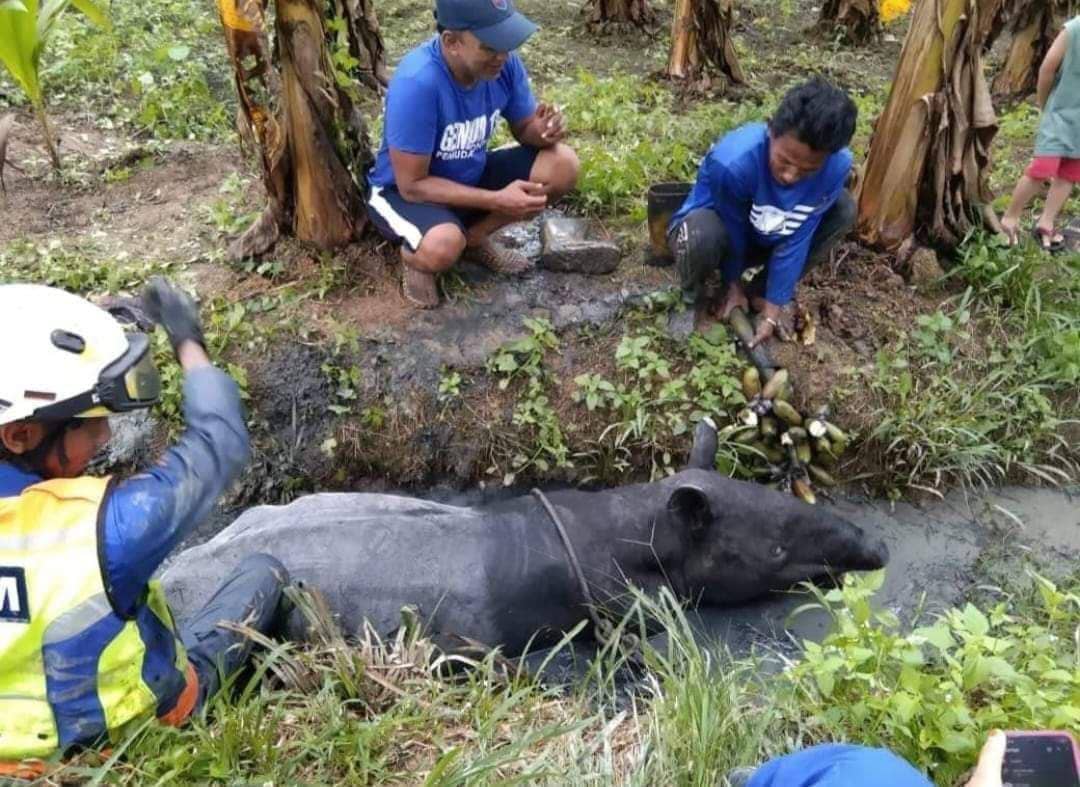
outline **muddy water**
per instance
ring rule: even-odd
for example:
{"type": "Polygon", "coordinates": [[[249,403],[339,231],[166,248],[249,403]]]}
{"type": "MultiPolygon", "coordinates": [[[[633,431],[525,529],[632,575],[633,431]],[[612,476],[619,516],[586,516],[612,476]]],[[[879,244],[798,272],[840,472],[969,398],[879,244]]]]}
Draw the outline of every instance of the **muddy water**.
{"type": "MultiPolygon", "coordinates": [[[[890,562],[876,602],[907,619],[919,608],[933,614],[959,602],[970,590],[993,581],[994,572],[1020,570],[1020,558],[1029,554],[1043,570],[1059,574],[1074,568],[1080,555],[1080,489],[1066,490],[1010,488],[975,496],[955,491],[943,501],[920,505],[851,500],[835,504],[837,512],[869,531],[879,533],[890,546],[890,562]]],[[[818,641],[828,632],[828,621],[824,613],[806,613],[789,620],[790,611],[807,601],[805,594],[783,594],[732,609],[702,609],[697,612],[704,632],[728,645],[735,653],[746,653],[757,647],[790,650],[794,642],[806,639],[818,641]]]]}
{"type": "MultiPolygon", "coordinates": [[[[880,534],[890,546],[890,562],[876,602],[909,622],[914,614],[931,615],[959,603],[976,588],[992,593],[994,580],[1005,574],[1023,571],[1023,558],[1030,556],[1041,572],[1054,576],[1076,570],[1080,556],[1080,487],[1069,490],[1009,488],[975,496],[956,491],[944,500],[922,505],[851,499],[835,503],[834,510],[866,530],[880,534]]],[[[737,656],[755,655],[792,657],[804,640],[820,641],[829,631],[829,618],[821,611],[804,612],[792,618],[792,610],[812,599],[805,592],[790,592],[731,608],[700,608],[690,613],[702,641],[711,646],[724,646],[737,656]]],[[[576,662],[568,658],[556,659],[555,674],[562,679],[581,672],[587,666],[588,650],[579,648],[576,662]]]]}

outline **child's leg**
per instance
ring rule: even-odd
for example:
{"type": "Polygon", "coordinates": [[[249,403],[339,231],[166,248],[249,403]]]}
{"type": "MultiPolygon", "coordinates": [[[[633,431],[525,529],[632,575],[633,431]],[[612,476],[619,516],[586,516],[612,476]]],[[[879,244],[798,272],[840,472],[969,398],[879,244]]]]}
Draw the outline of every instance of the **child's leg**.
{"type": "MultiPolygon", "coordinates": [[[[1073,183],[1063,178],[1055,178],[1052,183],[1047,196],[1042,214],[1037,225],[1041,230],[1048,234],[1053,233],[1056,220],[1061,210],[1071,195],[1073,183]]],[[[1059,235],[1051,235],[1055,242],[1059,242],[1059,235]]]]}
{"type": "Polygon", "coordinates": [[[1021,215],[1030,202],[1040,192],[1042,185],[1042,181],[1036,180],[1026,174],[1021,177],[1014,190],[1010,204],[1001,220],[1002,226],[1008,236],[1011,243],[1015,243],[1017,239],[1017,232],[1021,215]]]}

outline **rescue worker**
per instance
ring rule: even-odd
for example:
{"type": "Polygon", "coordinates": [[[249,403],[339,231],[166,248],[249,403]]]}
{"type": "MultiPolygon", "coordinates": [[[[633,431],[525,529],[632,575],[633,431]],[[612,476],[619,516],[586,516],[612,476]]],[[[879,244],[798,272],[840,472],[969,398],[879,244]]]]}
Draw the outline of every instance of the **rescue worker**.
{"type": "Polygon", "coordinates": [[[153,468],[125,480],[84,475],[89,462],[111,438],[108,416],[151,407],[159,398],[160,384],[146,333],[127,332],[110,313],[68,292],[35,284],[0,285],[0,668],[0,775],[33,775],[43,760],[121,738],[128,728],[152,716],[179,725],[215,693],[222,678],[241,666],[250,652],[250,639],[217,625],[222,621],[240,621],[264,633],[274,628],[287,573],[278,561],[264,554],[247,557],[201,611],[178,630],[159,584],[150,578],[171,550],[203,520],[249,459],[249,443],[236,383],[208,360],[196,303],[160,277],[149,283],[141,301],[147,316],[165,330],[184,373],[185,432],[153,468]]]}

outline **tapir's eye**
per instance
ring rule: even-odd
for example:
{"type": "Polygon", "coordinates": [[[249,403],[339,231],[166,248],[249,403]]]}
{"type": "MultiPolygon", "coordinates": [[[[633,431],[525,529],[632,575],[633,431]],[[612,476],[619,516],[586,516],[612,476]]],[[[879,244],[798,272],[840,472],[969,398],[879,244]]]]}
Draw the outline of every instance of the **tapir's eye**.
{"type": "Polygon", "coordinates": [[[775,544],[770,551],[770,556],[774,558],[779,558],[783,556],[786,551],[785,547],[781,544],[775,544]]]}

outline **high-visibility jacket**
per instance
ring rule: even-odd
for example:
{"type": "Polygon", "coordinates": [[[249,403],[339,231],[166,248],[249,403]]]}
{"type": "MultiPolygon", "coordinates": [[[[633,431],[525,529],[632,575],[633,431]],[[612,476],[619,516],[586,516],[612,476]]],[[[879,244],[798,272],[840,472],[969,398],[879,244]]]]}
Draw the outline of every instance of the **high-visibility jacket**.
{"type": "Polygon", "coordinates": [[[156,715],[176,724],[193,710],[196,681],[159,583],[152,582],[132,616],[120,615],[111,602],[101,558],[100,516],[110,488],[108,478],[53,479],[26,488],[20,495],[0,499],[0,763],[45,757],[77,747],[118,739],[130,725],[156,715]]]}

